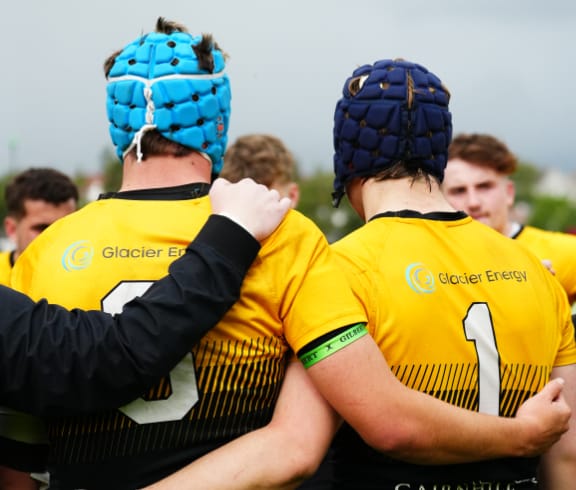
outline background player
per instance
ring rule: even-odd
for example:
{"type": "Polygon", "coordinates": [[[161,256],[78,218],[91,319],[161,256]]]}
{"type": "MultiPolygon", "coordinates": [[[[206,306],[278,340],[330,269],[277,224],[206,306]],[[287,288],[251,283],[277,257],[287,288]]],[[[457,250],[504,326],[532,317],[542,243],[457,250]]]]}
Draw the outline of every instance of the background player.
{"type": "Polygon", "coordinates": [[[299,187],[296,181],[296,163],[293,155],[279,138],[266,134],[249,134],[238,137],[235,141],[226,151],[221,176],[232,182],[236,182],[246,177],[251,178],[271,189],[275,189],[283,196],[290,198],[293,208],[297,207],[299,199],[299,187]]]}
{"type": "Polygon", "coordinates": [[[7,237],[13,242],[15,249],[0,254],[0,284],[8,285],[10,273],[14,262],[34,238],[56,220],[76,210],[78,203],[78,190],[76,186],[68,176],[52,168],[30,168],[15,176],[5,189],[5,196],[7,215],[4,220],[4,226],[7,237]]]}

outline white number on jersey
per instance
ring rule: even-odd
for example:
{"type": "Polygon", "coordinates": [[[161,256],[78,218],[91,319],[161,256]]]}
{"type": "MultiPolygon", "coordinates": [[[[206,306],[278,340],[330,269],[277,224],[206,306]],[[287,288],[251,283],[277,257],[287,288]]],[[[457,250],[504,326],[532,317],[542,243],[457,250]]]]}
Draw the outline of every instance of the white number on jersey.
{"type": "MultiPolygon", "coordinates": [[[[167,399],[149,401],[139,398],[120,408],[121,412],[139,424],[155,423],[182,419],[198,401],[198,390],[192,354],[188,353],[170,373],[170,378],[172,393],[167,399]]],[[[125,303],[142,294],[152,285],[153,281],[128,281],[120,283],[105,296],[102,301],[102,311],[113,314],[120,313],[125,303]]]]}
{"type": "Polygon", "coordinates": [[[478,373],[479,411],[488,414],[499,415],[500,397],[500,360],[495,338],[490,311],[486,303],[473,303],[470,307],[464,320],[464,329],[467,340],[474,343],[478,361],[478,373]]]}

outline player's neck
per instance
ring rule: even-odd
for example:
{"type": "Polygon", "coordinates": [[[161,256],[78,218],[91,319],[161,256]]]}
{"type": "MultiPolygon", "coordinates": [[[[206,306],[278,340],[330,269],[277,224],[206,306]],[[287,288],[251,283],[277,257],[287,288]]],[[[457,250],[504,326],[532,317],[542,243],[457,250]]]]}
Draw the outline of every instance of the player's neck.
{"type": "Polygon", "coordinates": [[[211,179],[211,165],[205,158],[198,154],[191,154],[184,157],[162,156],[147,157],[145,161],[139,162],[132,158],[127,158],[123,165],[123,177],[120,191],[137,190],[143,189],[172,187],[195,182],[210,183],[211,179]]]}
{"type": "Polygon", "coordinates": [[[412,181],[410,178],[400,179],[377,181],[371,179],[362,186],[364,209],[366,218],[370,219],[374,215],[389,211],[412,210],[422,213],[439,212],[451,212],[456,211],[446,200],[436,181],[427,182],[423,180],[412,181]]]}

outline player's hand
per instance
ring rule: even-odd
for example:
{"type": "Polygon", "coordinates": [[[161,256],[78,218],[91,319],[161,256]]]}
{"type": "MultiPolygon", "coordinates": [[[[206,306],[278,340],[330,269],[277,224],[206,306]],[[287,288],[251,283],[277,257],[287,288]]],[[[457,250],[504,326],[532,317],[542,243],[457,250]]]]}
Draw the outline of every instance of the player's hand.
{"type": "Polygon", "coordinates": [[[562,392],[564,383],[562,379],[556,378],[548,383],[538,394],[524,402],[517,412],[516,418],[523,421],[526,430],[522,434],[526,437],[525,452],[524,456],[536,456],[546,451],[551,446],[568,430],[571,411],[563,396],[562,392]]]}
{"type": "Polygon", "coordinates": [[[262,240],[271,234],[281,222],[291,206],[290,198],[281,198],[276,190],[270,190],[265,186],[257,183],[251,179],[244,179],[236,183],[231,183],[226,179],[218,178],[213,183],[209,194],[213,213],[226,216],[242,226],[258,240],[262,240]]]}

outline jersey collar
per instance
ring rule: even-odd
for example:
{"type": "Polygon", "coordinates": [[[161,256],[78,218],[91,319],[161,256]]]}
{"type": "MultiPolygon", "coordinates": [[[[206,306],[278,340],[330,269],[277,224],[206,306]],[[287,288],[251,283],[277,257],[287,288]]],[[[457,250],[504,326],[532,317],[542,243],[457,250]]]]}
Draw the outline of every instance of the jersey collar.
{"type": "Polygon", "coordinates": [[[183,185],[170,187],[133,190],[129,191],[113,192],[104,193],[99,196],[99,200],[104,199],[109,199],[148,200],[182,200],[199,198],[207,195],[210,188],[210,184],[204,183],[191,183],[183,185]]]}
{"type": "Polygon", "coordinates": [[[442,221],[456,221],[467,217],[468,215],[462,211],[448,212],[439,212],[421,213],[417,211],[405,209],[407,210],[394,211],[390,211],[377,214],[368,220],[371,221],[380,218],[394,217],[405,218],[415,218],[442,221]]]}

